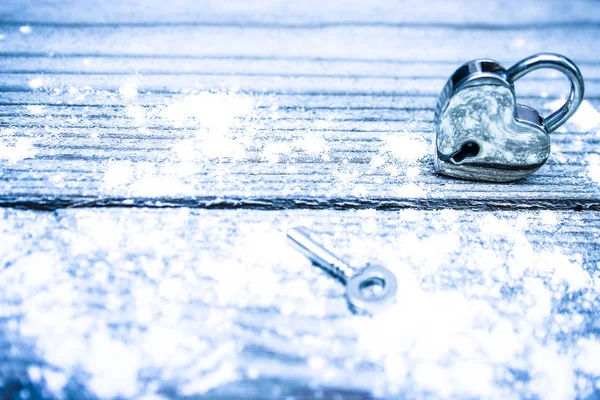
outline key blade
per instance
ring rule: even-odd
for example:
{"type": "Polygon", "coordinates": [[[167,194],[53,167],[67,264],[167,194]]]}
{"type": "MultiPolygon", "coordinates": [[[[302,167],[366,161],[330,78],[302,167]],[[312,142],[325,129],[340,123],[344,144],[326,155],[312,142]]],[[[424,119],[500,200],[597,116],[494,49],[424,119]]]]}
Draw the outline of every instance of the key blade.
{"type": "Polygon", "coordinates": [[[343,282],[345,284],[348,280],[352,270],[348,265],[322,246],[314,241],[310,236],[310,232],[306,227],[298,226],[288,230],[287,236],[293,246],[315,264],[343,282]]]}

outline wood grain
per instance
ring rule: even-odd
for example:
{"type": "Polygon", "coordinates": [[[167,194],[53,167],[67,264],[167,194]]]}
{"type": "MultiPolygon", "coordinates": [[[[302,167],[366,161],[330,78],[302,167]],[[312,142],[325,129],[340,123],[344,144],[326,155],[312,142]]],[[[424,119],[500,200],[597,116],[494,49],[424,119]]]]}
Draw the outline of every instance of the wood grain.
{"type": "MultiPolygon", "coordinates": [[[[574,361],[581,342],[562,338],[594,338],[598,328],[598,263],[600,259],[600,212],[523,212],[423,211],[405,210],[397,212],[310,210],[283,211],[118,209],[63,210],[53,213],[0,209],[0,237],[11,246],[0,248],[0,285],[0,326],[5,338],[20,356],[7,355],[0,367],[4,382],[23,382],[24,369],[35,366],[47,369],[49,364],[74,380],[64,393],[80,396],[79,387],[90,384],[88,375],[75,373],[71,366],[77,364],[95,378],[103,374],[87,361],[104,350],[113,364],[120,356],[95,340],[106,335],[126,344],[129,359],[149,354],[138,365],[123,368],[120,382],[132,380],[131,369],[158,390],[177,398],[199,382],[216,382],[199,388],[199,395],[244,398],[279,398],[282,394],[315,398],[322,392],[368,398],[380,380],[401,384],[396,396],[425,394],[428,389],[410,375],[401,381],[389,376],[383,360],[371,359],[369,354],[380,347],[369,334],[369,326],[383,326],[399,335],[417,335],[428,326],[428,319],[407,317],[405,307],[447,313],[450,321],[466,321],[468,328],[455,339],[440,318],[438,335],[414,340],[422,344],[450,340],[448,346],[458,346],[461,336],[481,344],[453,359],[451,366],[472,358],[482,361],[481,368],[494,368],[503,373],[531,361],[533,348],[551,348],[557,342],[574,361]],[[399,276],[399,305],[375,320],[352,315],[346,306],[343,287],[284,243],[285,229],[296,224],[308,225],[316,238],[356,268],[369,262],[384,264],[399,276]],[[528,350],[497,364],[486,356],[498,344],[493,338],[494,327],[503,324],[513,326],[528,350]],[[470,304],[456,303],[459,309],[429,310],[417,294],[421,292],[432,299],[443,296],[470,304]],[[164,330],[160,345],[176,358],[163,365],[160,360],[161,349],[144,347],[159,327],[164,330]],[[464,317],[480,307],[491,307],[483,323],[476,315],[464,317]],[[65,356],[81,340],[88,352],[65,356]],[[319,374],[313,369],[325,363],[327,374],[319,374]],[[556,300],[549,304],[543,303],[546,294],[556,300]],[[197,342],[209,343],[209,347],[195,347],[197,342]],[[51,313],[52,319],[42,318],[43,313],[51,313]],[[53,350],[62,348],[61,357],[53,350]]],[[[415,371],[429,362],[417,347],[400,356],[384,334],[389,356],[406,363],[415,371]]],[[[521,394],[520,385],[512,382],[506,390],[521,394]]],[[[432,352],[434,359],[443,358],[446,350],[432,352]]],[[[34,382],[28,388],[39,394],[40,386],[34,382]]],[[[379,392],[384,398],[395,393],[379,392]]]]}
{"type": "Polygon", "coordinates": [[[315,29],[235,26],[231,27],[209,26],[190,27],[177,25],[165,27],[123,27],[119,26],[97,27],[80,26],[68,27],[39,26],[26,35],[21,34],[18,28],[4,25],[0,31],[4,36],[2,52],[41,53],[63,55],[73,54],[143,56],[152,55],[170,56],[253,57],[296,57],[360,59],[365,60],[436,61],[451,61],[457,63],[456,68],[470,59],[490,57],[502,62],[513,62],[537,52],[546,51],[561,53],[579,62],[598,61],[597,56],[587,50],[599,45],[599,27],[592,26],[576,29],[569,27],[551,26],[547,29],[524,29],[489,31],[484,28],[472,30],[437,27],[388,27],[368,26],[348,27],[344,26],[315,29]]]}
{"type": "MultiPolygon", "coordinates": [[[[586,0],[448,1],[262,1],[6,0],[0,2],[0,397],[13,399],[80,398],[213,399],[350,398],[599,398],[597,365],[587,357],[599,342],[600,188],[600,57],[600,2],[586,0]],[[541,170],[519,183],[500,185],[453,180],[434,175],[431,156],[434,108],[445,81],[464,61],[491,57],[509,66],[522,58],[541,51],[562,53],[579,64],[586,82],[586,111],[552,135],[552,156],[541,170]],[[385,264],[399,276],[399,301],[388,313],[368,319],[349,313],[342,285],[311,265],[284,242],[286,228],[306,224],[317,238],[356,268],[371,263],[385,264]]],[[[568,92],[567,80],[552,71],[537,71],[516,83],[517,99],[547,115],[568,92]]]]}
{"type": "MultiPolygon", "coordinates": [[[[242,153],[235,158],[205,153],[203,141],[212,134],[204,132],[202,123],[193,119],[176,124],[160,116],[165,107],[188,98],[186,94],[141,94],[134,100],[123,100],[116,91],[83,91],[75,94],[46,92],[30,93],[25,92],[5,93],[0,110],[5,142],[11,145],[19,140],[29,140],[36,154],[32,158],[2,163],[2,204],[20,206],[37,202],[51,209],[64,206],[91,205],[148,204],[148,198],[155,197],[157,204],[204,207],[214,205],[247,207],[272,202],[273,208],[341,206],[388,208],[412,207],[419,208],[509,208],[599,209],[599,186],[588,174],[598,151],[598,135],[594,132],[584,132],[574,123],[552,135],[553,154],[545,167],[524,181],[510,185],[496,185],[450,180],[433,174],[430,150],[433,139],[432,124],[434,96],[320,95],[252,94],[242,95],[252,103],[252,110],[233,122],[227,137],[246,139],[242,153]],[[121,167],[132,176],[116,186],[107,183],[108,173],[121,167]],[[322,148],[308,153],[302,147],[303,141],[319,138],[322,148]],[[397,146],[418,143],[414,156],[394,147],[393,138],[400,138],[397,146]],[[181,145],[196,148],[190,159],[181,159],[181,145]],[[133,106],[144,111],[144,119],[140,122],[130,115],[133,106]],[[146,186],[135,185],[141,178],[146,178],[146,186]],[[165,178],[178,185],[162,185],[165,178]],[[278,154],[268,153],[272,147],[278,154]]],[[[528,97],[521,100],[544,111],[552,98],[528,97]]],[[[539,87],[541,83],[533,81],[531,85],[539,87]]]]}
{"type": "MultiPolygon", "coordinates": [[[[600,63],[587,48],[595,46],[600,27],[585,24],[578,28],[557,24],[535,29],[521,27],[525,20],[517,18],[513,27],[493,30],[465,25],[463,30],[430,20],[432,26],[342,24],[330,26],[281,26],[244,24],[192,25],[146,20],[143,25],[127,24],[127,9],[138,3],[127,3],[97,25],[64,17],[67,25],[39,22],[27,36],[16,31],[12,22],[1,27],[6,32],[0,59],[0,123],[6,148],[24,144],[32,148],[30,159],[0,160],[2,205],[23,207],[38,202],[43,209],[87,205],[145,205],[150,203],[202,207],[264,207],[330,207],[421,208],[503,208],[600,209],[599,187],[593,176],[598,149],[595,129],[572,123],[553,135],[553,154],[547,165],[535,175],[515,185],[491,185],[448,180],[433,174],[431,160],[433,108],[447,77],[463,62],[476,57],[492,56],[508,65],[534,52],[550,50],[565,53],[581,65],[586,81],[586,99],[594,108],[600,104],[600,63]],[[203,122],[195,119],[175,123],[160,116],[162,110],[194,93],[207,91],[243,95],[252,108],[237,116],[225,138],[245,144],[235,157],[203,151],[212,134],[199,134],[203,122]],[[107,184],[107,173],[119,173],[131,176],[119,185],[107,184]],[[322,149],[310,152],[300,145],[318,139],[322,149]],[[420,146],[412,157],[401,149],[407,143],[420,146]],[[134,86],[133,99],[123,95],[123,88],[134,86]],[[181,160],[181,148],[192,148],[194,153],[181,160]]],[[[555,73],[544,71],[517,83],[518,100],[549,114],[552,102],[568,93],[567,81],[555,73]]],[[[306,22],[323,21],[317,12],[312,20],[299,11],[298,18],[306,22]]],[[[330,22],[343,15],[323,11],[330,22]]],[[[470,17],[460,12],[456,23],[464,24],[470,17]]],[[[59,16],[63,6],[51,3],[59,16]]]]}
{"type": "Polygon", "coordinates": [[[575,0],[567,3],[557,0],[541,2],[536,0],[512,1],[488,0],[485,5],[485,13],[480,8],[480,1],[466,0],[451,5],[441,0],[430,1],[426,5],[415,1],[390,2],[384,0],[370,1],[368,7],[360,0],[345,1],[343,4],[335,1],[307,1],[292,3],[276,0],[266,0],[250,3],[237,1],[225,2],[214,0],[195,1],[175,0],[167,4],[155,2],[150,6],[144,0],[110,0],[99,3],[93,1],[57,0],[33,1],[5,0],[0,8],[0,18],[8,24],[21,24],[70,26],[75,25],[133,26],[212,25],[227,24],[231,25],[310,26],[317,28],[332,25],[404,25],[408,26],[435,25],[449,25],[459,29],[474,27],[493,29],[517,27],[550,27],[563,24],[569,26],[593,25],[599,22],[597,1],[575,0]]]}

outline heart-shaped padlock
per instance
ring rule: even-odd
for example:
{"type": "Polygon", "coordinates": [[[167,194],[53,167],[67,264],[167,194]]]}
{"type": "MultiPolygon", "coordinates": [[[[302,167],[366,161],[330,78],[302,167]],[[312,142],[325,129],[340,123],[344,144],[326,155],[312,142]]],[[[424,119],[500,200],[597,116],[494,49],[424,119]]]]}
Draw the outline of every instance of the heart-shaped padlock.
{"type": "Polygon", "coordinates": [[[562,55],[543,53],[528,57],[507,70],[496,61],[484,59],[471,61],[463,65],[450,77],[441,94],[436,107],[434,122],[436,133],[436,147],[434,153],[434,164],[437,172],[449,176],[464,179],[497,182],[506,182],[518,180],[534,172],[544,164],[550,155],[550,133],[572,116],[582,101],[584,92],[584,83],[580,71],[572,61],[562,55]],[[513,83],[522,76],[538,68],[549,68],[558,70],[567,76],[571,84],[571,91],[565,105],[544,119],[535,109],[517,103],[513,83]]]}

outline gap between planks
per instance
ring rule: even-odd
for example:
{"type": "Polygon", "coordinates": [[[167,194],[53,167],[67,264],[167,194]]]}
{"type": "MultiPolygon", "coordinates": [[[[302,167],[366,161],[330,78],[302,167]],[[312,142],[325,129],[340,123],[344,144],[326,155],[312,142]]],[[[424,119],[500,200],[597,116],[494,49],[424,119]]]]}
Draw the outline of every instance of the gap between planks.
{"type": "Polygon", "coordinates": [[[418,199],[368,198],[326,198],[296,197],[292,198],[276,197],[253,198],[249,197],[157,197],[148,198],[79,196],[36,196],[12,194],[0,196],[0,207],[44,211],[56,211],[61,209],[80,208],[186,208],[220,210],[234,210],[239,209],[277,211],[298,209],[303,210],[365,210],[396,211],[404,209],[426,210],[441,210],[446,209],[480,211],[512,211],[535,210],[568,211],[600,211],[600,199],[581,199],[575,198],[495,199],[457,198],[418,199]]]}

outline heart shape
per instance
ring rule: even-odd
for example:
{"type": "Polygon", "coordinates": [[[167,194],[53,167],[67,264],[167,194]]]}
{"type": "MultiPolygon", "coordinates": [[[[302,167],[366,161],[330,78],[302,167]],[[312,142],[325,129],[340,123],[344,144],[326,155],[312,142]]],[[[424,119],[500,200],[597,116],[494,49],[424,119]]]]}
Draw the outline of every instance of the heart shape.
{"type": "Polygon", "coordinates": [[[528,107],[517,105],[514,93],[508,86],[493,84],[480,84],[464,87],[453,94],[446,107],[437,118],[436,141],[436,152],[434,152],[434,163],[436,171],[442,174],[462,179],[507,182],[521,179],[540,168],[550,156],[550,138],[544,127],[517,118],[522,114],[536,112],[528,107]]]}

